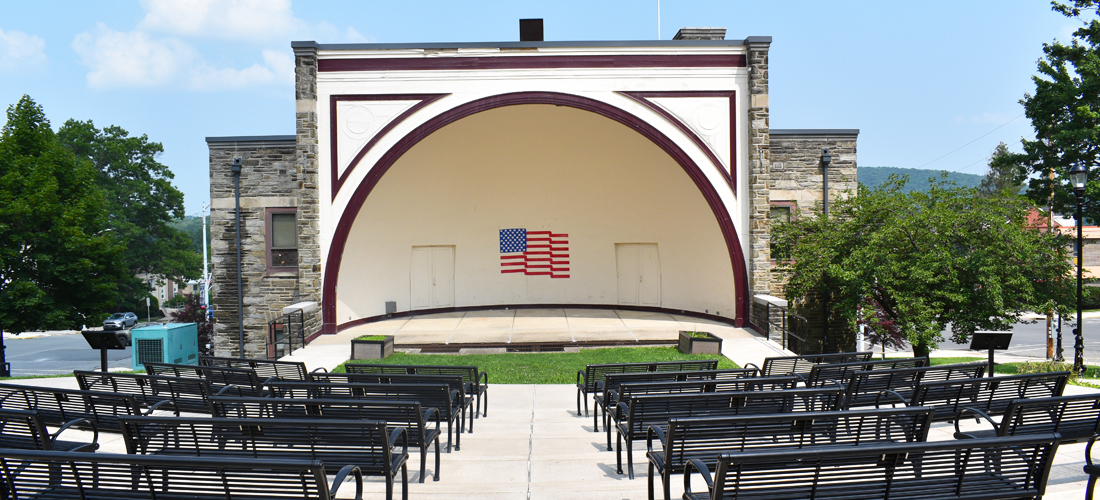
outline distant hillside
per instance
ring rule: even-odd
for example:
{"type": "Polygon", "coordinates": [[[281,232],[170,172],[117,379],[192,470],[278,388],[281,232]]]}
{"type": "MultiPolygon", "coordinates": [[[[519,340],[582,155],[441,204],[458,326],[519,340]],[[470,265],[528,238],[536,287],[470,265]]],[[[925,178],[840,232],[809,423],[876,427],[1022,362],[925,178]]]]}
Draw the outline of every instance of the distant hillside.
{"type": "MultiPolygon", "coordinates": [[[[905,175],[909,176],[909,181],[902,189],[906,192],[914,190],[923,191],[927,189],[929,178],[940,179],[942,171],[937,170],[887,167],[857,167],[858,182],[868,187],[877,187],[885,183],[890,175],[905,175]]],[[[984,175],[970,174],[955,172],[948,172],[948,180],[953,182],[960,187],[978,187],[984,175]]]]}

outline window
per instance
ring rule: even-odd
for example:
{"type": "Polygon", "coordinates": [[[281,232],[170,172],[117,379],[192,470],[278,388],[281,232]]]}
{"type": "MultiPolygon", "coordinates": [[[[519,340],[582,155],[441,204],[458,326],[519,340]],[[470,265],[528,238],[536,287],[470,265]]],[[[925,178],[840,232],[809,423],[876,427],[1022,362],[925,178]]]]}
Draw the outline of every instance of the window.
{"type": "Polygon", "coordinates": [[[770,209],[769,217],[771,225],[770,244],[770,248],[771,260],[775,261],[780,260],[789,260],[789,255],[780,255],[782,252],[778,248],[775,229],[777,225],[783,222],[790,222],[792,219],[792,213],[794,206],[794,202],[772,202],[770,209]]]}
{"type": "Polygon", "coordinates": [[[268,263],[267,267],[269,272],[292,271],[297,269],[298,263],[296,209],[292,208],[268,208],[267,213],[267,248],[268,263]]]}

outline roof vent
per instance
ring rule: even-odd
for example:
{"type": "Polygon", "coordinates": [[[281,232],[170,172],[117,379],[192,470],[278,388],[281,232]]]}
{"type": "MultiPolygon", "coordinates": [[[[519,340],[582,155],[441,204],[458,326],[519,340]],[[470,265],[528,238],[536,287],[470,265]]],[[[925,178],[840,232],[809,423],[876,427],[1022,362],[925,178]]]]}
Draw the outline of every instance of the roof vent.
{"type": "Polygon", "coordinates": [[[704,27],[684,27],[679,30],[673,38],[673,40],[725,40],[726,28],[704,27]]]}
{"type": "Polygon", "coordinates": [[[543,19],[519,19],[520,35],[520,42],[540,42],[544,41],[543,28],[543,19]]]}

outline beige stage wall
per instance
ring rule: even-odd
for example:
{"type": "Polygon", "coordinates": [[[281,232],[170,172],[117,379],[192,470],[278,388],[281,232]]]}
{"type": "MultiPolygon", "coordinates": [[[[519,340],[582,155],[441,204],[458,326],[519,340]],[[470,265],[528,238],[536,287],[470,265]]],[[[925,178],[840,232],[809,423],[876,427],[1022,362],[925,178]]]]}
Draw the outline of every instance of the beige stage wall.
{"type": "MultiPolygon", "coordinates": [[[[413,247],[453,247],[453,306],[544,304],[621,304],[619,283],[616,244],[656,244],[659,263],[658,307],[734,316],[735,289],[730,257],[717,222],[701,193],[681,167],[653,143],[617,122],[583,110],[549,105],[523,105],[493,109],[456,121],[424,139],[394,164],[371,192],[352,226],[342,261],[337,289],[337,324],[384,314],[384,302],[396,301],[398,311],[412,310],[412,280],[419,280],[420,307],[424,307],[423,284],[433,278],[423,273],[449,273],[445,261],[426,272],[423,267],[431,251],[419,250],[415,271],[413,247]],[[499,229],[516,228],[568,234],[569,279],[501,273],[499,229]]],[[[447,249],[434,253],[436,261],[449,259],[447,249]]],[[[450,287],[446,276],[438,276],[437,287],[450,287]]],[[[654,278],[651,264],[646,285],[652,287],[654,278]]]]}

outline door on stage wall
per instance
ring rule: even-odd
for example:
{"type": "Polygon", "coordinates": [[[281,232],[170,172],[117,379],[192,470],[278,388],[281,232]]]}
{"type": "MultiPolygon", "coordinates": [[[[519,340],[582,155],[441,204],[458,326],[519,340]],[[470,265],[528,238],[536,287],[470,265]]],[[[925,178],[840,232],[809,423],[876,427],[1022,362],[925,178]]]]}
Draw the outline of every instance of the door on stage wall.
{"type": "Polygon", "coordinates": [[[624,305],[650,306],[657,307],[661,306],[661,275],[659,254],[656,243],[625,243],[616,245],[616,251],[618,286],[618,303],[624,305]]]}
{"type": "Polygon", "coordinates": [[[454,307],[454,264],[455,246],[413,246],[412,251],[411,276],[411,309],[426,309],[448,307],[454,307]]]}

